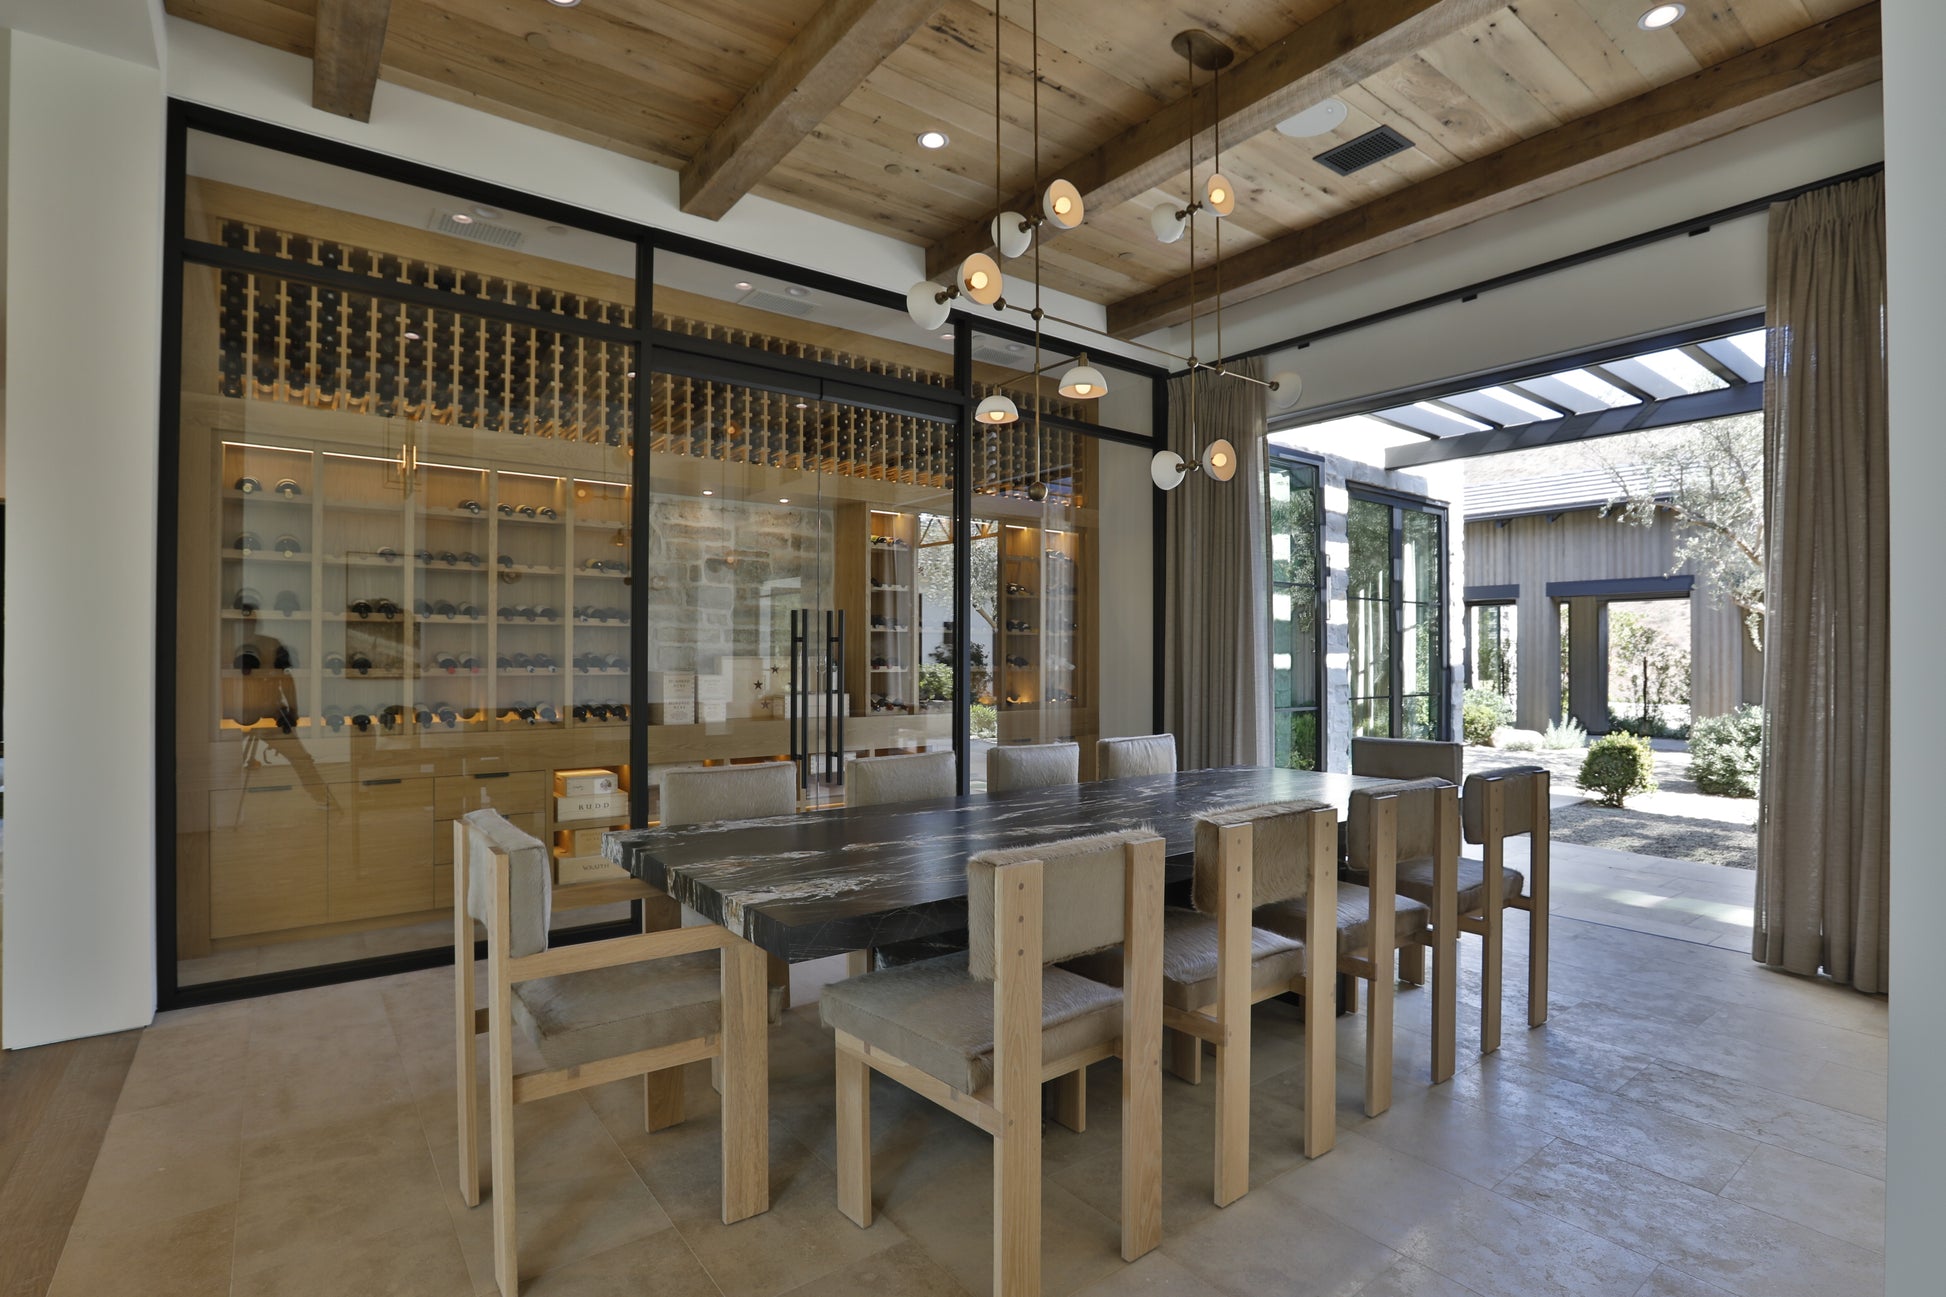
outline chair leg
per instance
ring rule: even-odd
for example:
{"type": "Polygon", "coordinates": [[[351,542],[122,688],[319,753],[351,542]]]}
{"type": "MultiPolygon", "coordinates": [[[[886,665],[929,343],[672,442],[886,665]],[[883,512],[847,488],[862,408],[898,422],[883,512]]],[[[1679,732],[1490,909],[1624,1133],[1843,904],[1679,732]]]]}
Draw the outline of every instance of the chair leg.
{"type": "Polygon", "coordinates": [[[462,892],[455,906],[455,1021],[456,1081],[459,1189],[463,1202],[471,1208],[480,1202],[480,1161],[478,1143],[478,1092],[476,1050],[475,970],[471,923],[462,892]]]}
{"type": "Polygon", "coordinates": [[[1503,961],[1504,907],[1489,904],[1484,914],[1484,928],[1482,960],[1480,1035],[1480,1052],[1485,1055],[1494,1052],[1500,1047],[1503,961]]]}
{"type": "Polygon", "coordinates": [[[1329,999],[1318,999],[1315,993],[1327,985],[1328,973],[1314,973],[1305,981],[1303,1042],[1305,1052],[1303,1134],[1304,1155],[1308,1158],[1315,1158],[1330,1150],[1335,1144],[1336,1068],[1335,1063],[1336,1035],[1334,1016],[1327,1011],[1329,999]]]}
{"type": "Polygon", "coordinates": [[[870,1136],[870,1072],[866,1064],[841,1046],[836,1053],[836,1120],[838,1197],[840,1210],[862,1229],[873,1224],[870,1136]]]}
{"type": "Polygon", "coordinates": [[[847,952],[847,977],[859,976],[872,971],[872,951],[868,948],[847,952]]]}
{"type": "Polygon", "coordinates": [[[1425,982],[1425,948],[1417,945],[1409,945],[1400,948],[1398,952],[1398,981],[1421,987],[1425,982]]]}
{"type": "Polygon", "coordinates": [[[1054,1118],[1063,1127],[1076,1133],[1085,1133],[1087,1121],[1087,1068],[1083,1067],[1053,1080],[1052,1087],[1054,1118]]]}
{"type": "Polygon", "coordinates": [[[502,1024],[502,1029],[488,1031],[490,1126],[494,1252],[494,1271],[502,1297],[517,1297],[519,1282],[517,1234],[512,1043],[505,1025],[511,1023],[511,987],[497,977],[490,989],[490,1022],[502,1024]]]}
{"type": "Polygon", "coordinates": [[[651,1133],[679,1125],[685,1118],[685,1086],[682,1068],[671,1068],[644,1075],[645,1129],[651,1133]]]}
{"type": "Polygon", "coordinates": [[[1249,1133],[1251,1057],[1251,1026],[1248,1003],[1245,998],[1241,1022],[1225,1022],[1228,1043],[1215,1047],[1215,1203],[1225,1207],[1249,1191],[1249,1133]]]}
{"type": "Polygon", "coordinates": [[[768,1044],[766,964],[764,951],[738,938],[722,947],[721,1000],[722,1009],[721,1054],[723,1080],[721,1109],[722,1219],[727,1225],[763,1212],[769,1207],[768,1160],[768,1044]]]}
{"type": "Polygon", "coordinates": [[[1546,1022],[1548,1014],[1548,900],[1544,885],[1534,889],[1530,898],[1529,925],[1529,991],[1528,1020],[1530,1027],[1538,1027],[1546,1022]]]}
{"type": "Polygon", "coordinates": [[[1394,983],[1388,975],[1390,958],[1382,958],[1376,961],[1380,975],[1369,982],[1368,993],[1365,1063],[1365,1110],[1367,1115],[1375,1117],[1389,1109],[1392,1089],[1394,983]]]}
{"type": "Polygon", "coordinates": [[[1173,1075],[1191,1085],[1200,1085],[1202,1057],[1202,1041],[1196,1037],[1170,1029],[1165,1031],[1167,1039],[1168,1071],[1173,1075]]]}

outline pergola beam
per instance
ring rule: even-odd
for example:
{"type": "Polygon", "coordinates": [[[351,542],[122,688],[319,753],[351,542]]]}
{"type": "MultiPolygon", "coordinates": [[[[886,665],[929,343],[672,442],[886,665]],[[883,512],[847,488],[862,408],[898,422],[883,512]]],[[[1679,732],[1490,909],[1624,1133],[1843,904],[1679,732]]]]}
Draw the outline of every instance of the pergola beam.
{"type": "Polygon", "coordinates": [[[369,122],[393,0],[317,0],[313,47],[313,106],[319,110],[364,122],[369,122]]]}
{"type": "MultiPolygon", "coordinates": [[[[1258,135],[1294,113],[1342,91],[1432,43],[1504,7],[1504,0],[1341,0],[1336,6],[1221,74],[1222,139],[1236,141],[1258,135]]],[[[1196,137],[1199,156],[1208,156],[1213,91],[1206,79],[1194,92],[1172,102],[1085,155],[1050,169],[1044,180],[1059,175],[1077,186],[1088,208],[1105,211],[1171,179],[1185,169],[1184,146],[1196,137]]],[[[935,276],[992,247],[990,211],[928,249],[927,274],[935,276]]],[[[1031,215],[1039,211],[1040,195],[1022,191],[1004,209],[1031,215]]],[[[1036,237],[1054,237],[1055,227],[1044,223],[1036,237]]]]}
{"type": "Polygon", "coordinates": [[[939,6],[940,0],[827,0],[780,56],[715,129],[680,173],[680,208],[686,213],[717,220],[757,185],[894,51],[904,44],[939,6]]]}
{"type": "MultiPolygon", "coordinates": [[[[1880,79],[1880,6],[1874,2],[1411,186],[1225,259],[1223,303],[1234,305],[1728,134],[1880,79]]],[[[1177,323],[1188,317],[1191,297],[1187,275],[1111,305],[1109,331],[1125,336],[1177,323]]],[[[1199,310],[1214,307],[1215,299],[1205,293],[1197,302],[1199,310]]]]}

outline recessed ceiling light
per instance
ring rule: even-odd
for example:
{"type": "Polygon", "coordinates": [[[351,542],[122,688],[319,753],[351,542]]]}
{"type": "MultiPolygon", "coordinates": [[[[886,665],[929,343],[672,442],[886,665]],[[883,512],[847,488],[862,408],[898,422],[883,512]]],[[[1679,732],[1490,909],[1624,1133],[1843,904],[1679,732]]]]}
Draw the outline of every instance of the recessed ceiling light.
{"type": "Polygon", "coordinates": [[[951,341],[955,339],[955,334],[951,332],[946,332],[939,334],[941,340],[951,341]]]}
{"type": "Polygon", "coordinates": [[[1663,3],[1654,6],[1642,14],[1638,21],[1638,26],[1645,30],[1658,30],[1670,26],[1686,14],[1686,6],[1681,3],[1663,3]]]}
{"type": "Polygon", "coordinates": [[[1330,134],[1347,120],[1348,108],[1342,101],[1335,98],[1327,98],[1278,123],[1276,129],[1279,133],[1291,138],[1306,138],[1330,134]]]}
{"type": "Polygon", "coordinates": [[[705,496],[714,496],[714,491],[710,489],[704,489],[701,493],[705,496]]]}
{"type": "Polygon", "coordinates": [[[551,235],[564,235],[569,232],[568,227],[557,224],[550,224],[545,227],[545,231],[551,235]]]}
{"type": "Polygon", "coordinates": [[[950,142],[948,136],[943,132],[936,129],[932,129],[920,133],[917,137],[917,142],[923,147],[930,150],[936,150],[944,147],[950,142]]]}
{"type": "Polygon", "coordinates": [[[790,499],[786,498],[780,498],[778,502],[781,504],[788,504],[790,499]]]}
{"type": "Polygon", "coordinates": [[[800,286],[794,285],[786,287],[786,293],[791,296],[800,298],[808,296],[808,290],[800,286]]]}
{"type": "Polygon", "coordinates": [[[454,224],[467,225],[473,223],[474,217],[465,213],[452,213],[451,218],[454,224]]]}
{"type": "Polygon", "coordinates": [[[499,219],[502,214],[499,210],[489,206],[476,204],[472,209],[474,214],[481,219],[490,220],[499,219]]]}
{"type": "Polygon", "coordinates": [[[752,290],[753,286],[751,282],[747,281],[738,281],[732,286],[738,291],[747,292],[752,290]]]}
{"type": "Polygon", "coordinates": [[[549,2],[555,6],[564,8],[577,6],[581,0],[549,0],[549,2]]]}
{"type": "Polygon", "coordinates": [[[808,402],[802,401],[797,401],[794,406],[795,409],[804,409],[808,408],[808,402]]]}

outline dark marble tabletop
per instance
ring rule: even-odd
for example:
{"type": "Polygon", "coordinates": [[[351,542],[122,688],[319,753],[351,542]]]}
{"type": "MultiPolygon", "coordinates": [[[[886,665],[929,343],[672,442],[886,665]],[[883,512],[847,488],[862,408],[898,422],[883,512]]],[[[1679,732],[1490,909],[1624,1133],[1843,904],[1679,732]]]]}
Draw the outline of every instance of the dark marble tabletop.
{"type": "Polygon", "coordinates": [[[981,851],[1145,826],[1161,834],[1179,873],[1193,852],[1193,817],[1213,808],[1301,798],[1334,805],[1344,815],[1354,787],[1379,781],[1352,776],[1257,767],[1239,767],[864,808],[837,809],[750,821],[613,833],[603,840],[606,858],[778,957],[797,962],[964,929],[966,860],[981,851]]]}

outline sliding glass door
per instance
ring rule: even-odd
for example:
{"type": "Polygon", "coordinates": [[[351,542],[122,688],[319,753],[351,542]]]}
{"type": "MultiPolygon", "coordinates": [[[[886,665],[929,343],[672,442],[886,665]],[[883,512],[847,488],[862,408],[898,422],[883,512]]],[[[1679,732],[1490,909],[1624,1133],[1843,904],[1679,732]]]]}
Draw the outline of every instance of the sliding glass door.
{"type": "Polygon", "coordinates": [[[1316,465],[1274,456],[1269,469],[1269,547],[1273,764],[1285,768],[1318,769],[1320,759],[1321,574],[1322,570],[1321,493],[1316,465]]]}
{"type": "Polygon", "coordinates": [[[1348,586],[1350,693],[1354,737],[1446,738],[1443,604],[1445,583],[1443,551],[1444,511],[1403,499],[1353,494],[1349,505],[1347,523],[1350,573],[1348,586]]]}

